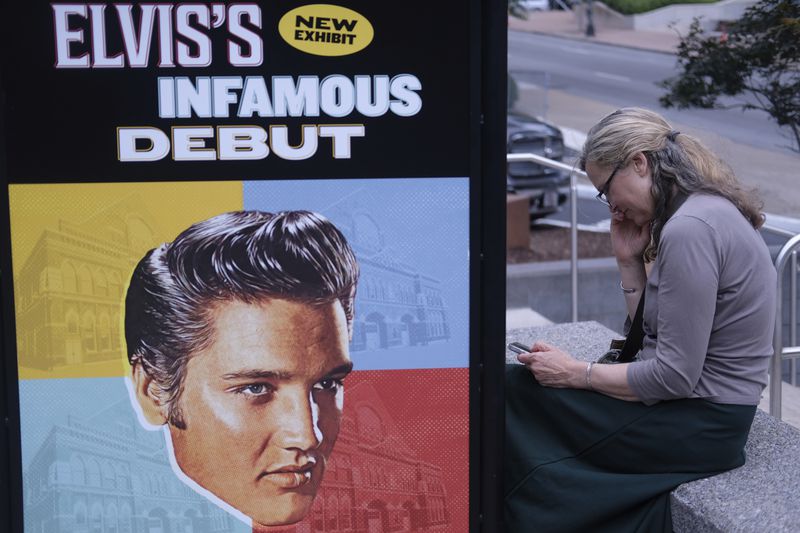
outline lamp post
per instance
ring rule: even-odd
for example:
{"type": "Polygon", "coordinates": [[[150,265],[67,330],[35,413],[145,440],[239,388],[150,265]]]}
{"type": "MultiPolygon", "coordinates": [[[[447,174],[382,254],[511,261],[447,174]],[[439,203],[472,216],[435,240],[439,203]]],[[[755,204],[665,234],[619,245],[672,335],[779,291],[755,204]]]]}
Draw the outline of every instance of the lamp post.
{"type": "Polygon", "coordinates": [[[586,10],[587,18],[587,24],[585,34],[588,37],[595,37],[595,30],[593,20],[593,0],[586,0],[587,6],[587,12],[586,10]]]}

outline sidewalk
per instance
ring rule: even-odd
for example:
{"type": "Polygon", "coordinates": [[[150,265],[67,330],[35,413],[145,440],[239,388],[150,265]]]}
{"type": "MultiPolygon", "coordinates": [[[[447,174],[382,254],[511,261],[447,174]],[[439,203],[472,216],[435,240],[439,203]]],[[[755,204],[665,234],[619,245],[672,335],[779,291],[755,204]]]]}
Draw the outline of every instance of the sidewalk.
{"type": "Polygon", "coordinates": [[[581,24],[578,14],[572,11],[551,10],[530,12],[527,20],[522,20],[512,17],[508,18],[508,30],[522,31],[550,35],[577,40],[607,44],[645,50],[674,54],[680,41],[679,35],[675,32],[646,31],[614,28],[605,25],[602,18],[596,16],[595,23],[595,37],[585,37],[585,21],[581,24]]]}

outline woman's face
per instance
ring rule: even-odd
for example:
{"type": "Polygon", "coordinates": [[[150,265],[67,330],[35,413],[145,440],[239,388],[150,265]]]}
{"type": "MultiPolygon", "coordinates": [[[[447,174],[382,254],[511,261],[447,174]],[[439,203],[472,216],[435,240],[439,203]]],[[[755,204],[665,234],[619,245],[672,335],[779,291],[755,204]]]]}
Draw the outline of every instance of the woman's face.
{"type": "Polygon", "coordinates": [[[648,162],[644,154],[638,153],[627,164],[620,166],[614,174],[615,167],[603,165],[591,161],[586,163],[586,171],[590,180],[598,191],[604,192],[610,204],[612,214],[616,220],[629,220],[638,226],[647,225],[654,217],[655,207],[651,191],[652,177],[648,162]]]}

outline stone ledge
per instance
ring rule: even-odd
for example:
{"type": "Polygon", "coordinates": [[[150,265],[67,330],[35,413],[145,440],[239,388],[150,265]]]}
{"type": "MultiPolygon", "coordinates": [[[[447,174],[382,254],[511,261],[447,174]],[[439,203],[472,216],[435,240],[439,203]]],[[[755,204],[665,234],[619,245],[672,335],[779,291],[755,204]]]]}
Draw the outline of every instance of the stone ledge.
{"type": "MultiPolygon", "coordinates": [[[[674,531],[681,533],[732,532],[797,531],[800,520],[800,509],[794,496],[800,492],[800,431],[758,409],[746,447],[747,461],[743,467],[712,477],[681,485],[672,492],[672,510],[674,531]]],[[[560,324],[531,328],[508,330],[506,336],[507,342],[521,342],[528,345],[539,339],[565,349],[580,360],[594,360],[605,352],[611,339],[617,337],[614,332],[595,322],[581,322],[572,324],[560,324]]],[[[506,351],[506,363],[517,363],[514,354],[506,351]]]]}

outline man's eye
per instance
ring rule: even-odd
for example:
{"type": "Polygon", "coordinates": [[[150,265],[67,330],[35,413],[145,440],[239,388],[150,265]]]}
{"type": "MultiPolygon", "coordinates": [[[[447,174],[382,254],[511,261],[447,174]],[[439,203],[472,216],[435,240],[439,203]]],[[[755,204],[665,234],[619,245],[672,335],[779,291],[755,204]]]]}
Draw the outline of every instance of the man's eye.
{"type": "Polygon", "coordinates": [[[340,389],[343,385],[342,379],[338,379],[328,378],[330,379],[325,379],[318,382],[314,385],[314,389],[319,390],[333,391],[334,392],[340,389]]]}
{"type": "Polygon", "coordinates": [[[271,393],[272,389],[269,385],[265,384],[251,384],[239,388],[236,392],[243,395],[251,397],[259,397],[267,395],[271,393]]]}

